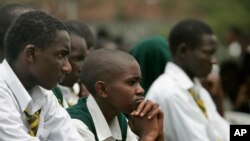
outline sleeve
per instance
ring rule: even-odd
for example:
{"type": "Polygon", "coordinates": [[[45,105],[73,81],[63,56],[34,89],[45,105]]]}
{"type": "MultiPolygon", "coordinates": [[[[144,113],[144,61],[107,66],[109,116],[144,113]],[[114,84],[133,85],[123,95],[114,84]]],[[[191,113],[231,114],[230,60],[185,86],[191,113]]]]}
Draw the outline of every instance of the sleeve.
{"type": "Polygon", "coordinates": [[[56,141],[83,141],[81,138],[81,137],[78,132],[74,128],[69,115],[65,109],[60,106],[55,96],[51,93],[50,93],[47,98],[45,104],[43,105],[45,110],[44,109],[45,114],[44,121],[44,128],[50,130],[50,132],[47,138],[47,140],[56,141]]]}
{"type": "Polygon", "coordinates": [[[194,107],[190,104],[188,100],[178,94],[178,93],[185,94],[183,91],[173,86],[171,87],[154,87],[150,89],[147,95],[147,99],[149,99],[155,102],[157,102],[164,113],[165,114],[164,119],[164,137],[166,140],[177,141],[209,141],[209,138],[207,134],[206,123],[206,119],[197,118],[197,114],[191,113],[194,111],[194,107]]]}
{"type": "Polygon", "coordinates": [[[35,137],[30,136],[25,129],[25,128],[21,119],[21,116],[18,110],[15,106],[14,97],[13,98],[9,95],[13,95],[7,90],[4,90],[4,88],[0,87],[0,105],[1,103],[0,110],[0,136],[1,140],[6,141],[39,141],[39,139],[35,137]]]}
{"type": "Polygon", "coordinates": [[[88,125],[86,125],[81,121],[77,119],[71,119],[74,126],[80,135],[81,135],[82,139],[86,140],[87,141],[95,141],[95,137],[93,133],[91,132],[87,126],[88,125]]]}

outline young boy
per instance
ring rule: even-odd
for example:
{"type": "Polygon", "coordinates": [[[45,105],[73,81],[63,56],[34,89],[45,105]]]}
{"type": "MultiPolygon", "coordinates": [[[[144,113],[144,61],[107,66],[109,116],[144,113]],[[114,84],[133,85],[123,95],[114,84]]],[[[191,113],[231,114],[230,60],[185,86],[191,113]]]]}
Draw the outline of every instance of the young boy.
{"type": "Polygon", "coordinates": [[[163,140],[162,131],[162,124],[163,114],[160,110],[158,105],[149,100],[145,101],[143,95],[144,91],[140,84],[141,77],[141,73],[139,65],[135,59],[130,55],[122,51],[109,49],[98,49],[89,54],[84,60],[81,73],[81,79],[91,94],[87,97],[80,99],[76,105],[67,109],[72,118],[76,128],[83,138],[89,141],[99,140],[100,141],[113,141],[117,140],[130,141],[138,140],[136,136],[131,130],[127,123],[126,119],[121,112],[128,114],[130,114],[130,125],[141,141],[146,141],[163,140]]]}
{"type": "Polygon", "coordinates": [[[166,129],[164,133],[164,138],[173,141],[229,141],[229,124],[221,117],[217,111],[214,103],[209,94],[201,84],[197,78],[206,78],[212,68],[212,64],[216,63],[214,56],[217,46],[217,40],[210,26],[202,21],[193,19],[188,19],[181,21],[174,26],[170,33],[169,39],[171,52],[174,59],[166,64],[165,72],[156,79],[149,89],[147,94],[147,98],[158,102],[168,117],[164,119],[164,129],[166,129]]]}
{"type": "Polygon", "coordinates": [[[65,78],[62,83],[61,83],[55,88],[53,90],[54,93],[58,99],[59,103],[65,108],[69,108],[68,107],[76,104],[79,98],[78,96],[79,92],[74,92],[73,89],[74,84],[78,83],[80,82],[80,78],[81,66],[83,62],[84,59],[88,53],[90,48],[87,43],[88,42],[90,37],[86,38],[85,36],[88,35],[92,37],[90,33],[91,33],[89,27],[84,25],[79,22],[75,21],[67,21],[69,22],[64,22],[68,30],[71,41],[71,51],[68,56],[69,62],[72,68],[71,72],[65,76],[65,78]],[[84,32],[87,31],[89,32],[84,32]]]}
{"type": "Polygon", "coordinates": [[[59,105],[57,100],[51,91],[47,90],[54,88],[58,82],[62,81],[66,74],[67,74],[72,70],[67,57],[70,51],[70,38],[65,26],[58,20],[50,16],[43,12],[37,11],[32,11],[23,14],[16,19],[7,32],[5,39],[6,58],[0,66],[0,133],[0,137],[2,141],[43,141],[47,140],[52,141],[82,141],[81,137],[73,127],[68,113],[59,105]]]}

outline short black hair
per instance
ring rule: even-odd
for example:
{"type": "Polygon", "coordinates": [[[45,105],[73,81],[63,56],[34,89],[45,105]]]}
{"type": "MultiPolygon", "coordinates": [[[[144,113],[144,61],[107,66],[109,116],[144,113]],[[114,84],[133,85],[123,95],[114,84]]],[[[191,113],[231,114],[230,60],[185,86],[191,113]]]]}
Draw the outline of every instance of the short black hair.
{"type": "Polygon", "coordinates": [[[201,42],[202,38],[202,35],[207,34],[212,35],[213,33],[212,29],[205,23],[202,21],[195,19],[187,19],[178,23],[174,26],[170,32],[169,38],[170,48],[173,55],[176,53],[177,49],[180,45],[184,43],[186,45],[190,48],[195,48],[199,46],[201,42]]]}
{"type": "Polygon", "coordinates": [[[136,62],[135,58],[126,52],[120,50],[101,48],[103,49],[98,49],[93,51],[89,54],[88,54],[83,63],[80,76],[81,78],[81,82],[84,84],[91,94],[95,95],[96,92],[95,87],[95,83],[98,81],[105,81],[109,82],[116,78],[118,76],[123,72],[123,68],[126,67],[128,62],[134,61],[136,62]]]}
{"type": "Polygon", "coordinates": [[[43,12],[39,11],[32,11],[23,14],[19,16],[9,29],[6,35],[5,43],[6,57],[7,61],[10,63],[16,60],[21,51],[23,50],[26,45],[31,44],[32,44],[42,49],[43,49],[47,47],[52,43],[54,42],[58,31],[63,30],[67,31],[66,27],[62,22],[55,18],[43,12]]]}
{"type": "Polygon", "coordinates": [[[71,21],[66,21],[64,22],[68,29],[69,33],[72,33],[77,35],[85,39],[87,46],[88,49],[90,49],[90,48],[95,46],[95,39],[94,35],[90,29],[87,25],[78,21],[73,20],[71,21]]]}
{"type": "MultiPolygon", "coordinates": [[[[28,10],[35,10],[35,8],[29,5],[22,4],[18,3],[10,3],[5,5],[0,8],[0,40],[0,57],[2,57],[4,56],[4,37],[8,29],[11,25],[11,24],[19,15],[23,13],[23,11],[28,10]]],[[[2,61],[3,58],[1,58],[2,61]]]]}

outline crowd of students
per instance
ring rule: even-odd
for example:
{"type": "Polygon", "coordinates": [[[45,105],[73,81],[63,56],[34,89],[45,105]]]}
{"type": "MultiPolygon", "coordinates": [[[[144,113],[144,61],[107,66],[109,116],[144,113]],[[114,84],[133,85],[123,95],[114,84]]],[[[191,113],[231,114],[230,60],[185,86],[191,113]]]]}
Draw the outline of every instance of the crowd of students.
{"type": "Polygon", "coordinates": [[[117,140],[128,141],[220,141],[229,141],[229,123],[219,114],[208,90],[201,84],[200,80],[207,77],[216,61],[215,54],[218,43],[217,39],[211,27],[201,20],[191,19],[182,20],[173,27],[169,35],[169,42],[166,38],[159,36],[150,37],[139,42],[128,52],[123,51],[116,48],[106,47],[103,40],[97,43],[94,35],[88,26],[78,21],[62,21],[40,10],[25,4],[8,4],[0,8],[0,37],[1,41],[0,48],[1,54],[0,77],[0,130],[0,141],[7,141],[113,141],[117,140]]]}

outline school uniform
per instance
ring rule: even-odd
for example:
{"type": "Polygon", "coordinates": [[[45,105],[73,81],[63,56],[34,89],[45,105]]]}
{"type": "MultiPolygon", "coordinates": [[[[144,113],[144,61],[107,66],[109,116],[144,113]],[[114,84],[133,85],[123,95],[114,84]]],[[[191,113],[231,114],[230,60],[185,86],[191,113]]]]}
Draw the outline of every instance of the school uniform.
{"type": "Polygon", "coordinates": [[[51,91],[49,91],[39,86],[34,87],[31,91],[27,91],[9,65],[5,59],[0,66],[0,115],[0,140],[3,141],[82,141],[81,137],[74,128],[71,123],[70,117],[66,111],[59,105],[56,98],[51,91]],[[28,133],[30,125],[28,125],[26,112],[31,115],[38,111],[40,111],[39,115],[40,119],[37,131],[35,137],[30,136],[28,133]]]}
{"type": "Polygon", "coordinates": [[[201,85],[196,78],[194,83],[181,68],[175,64],[169,61],[166,66],[164,74],[163,74],[153,83],[148,92],[146,98],[158,103],[165,114],[164,121],[164,137],[169,141],[229,141],[229,126],[228,122],[223,119],[219,114],[216,109],[216,107],[209,94],[201,85]],[[205,109],[201,109],[190,92],[191,89],[195,90],[199,96],[200,100],[199,102],[204,101],[202,102],[205,106],[205,109]]]}
{"type": "Polygon", "coordinates": [[[64,108],[65,108],[65,109],[69,107],[69,106],[63,94],[62,93],[61,88],[60,90],[59,85],[58,85],[53,89],[52,90],[57,99],[59,104],[64,108]]]}
{"type": "Polygon", "coordinates": [[[75,105],[67,109],[72,119],[72,121],[78,132],[79,132],[83,139],[90,141],[122,141],[122,140],[127,141],[137,141],[137,136],[132,132],[127,123],[127,122],[126,118],[121,114],[117,114],[119,115],[113,119],[110,124],[108,124],[103,114],[95,100],[91,94],[87,97],[79,99],[78,103],[75,105]]]}

